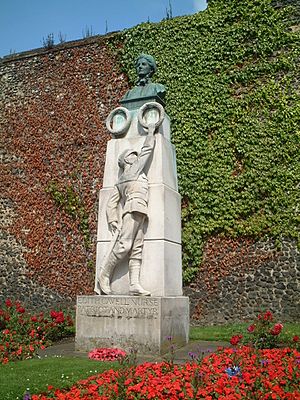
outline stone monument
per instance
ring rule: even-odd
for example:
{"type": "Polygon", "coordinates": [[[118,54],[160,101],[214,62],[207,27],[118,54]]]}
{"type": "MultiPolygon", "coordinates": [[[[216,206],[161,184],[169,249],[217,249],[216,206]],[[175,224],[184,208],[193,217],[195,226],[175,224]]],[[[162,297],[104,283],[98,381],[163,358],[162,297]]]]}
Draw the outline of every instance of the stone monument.
{"type": "Polygon", "coordinates": [[[88,351],[95,347],[120,347],[126,350],[134,346],[141,353],[162,353],[166,351],[169,336],[179,346],[187,343],[189,330],[189,299],[182,296],[181,232],[181,200],[178,192],[175,151],[170,139],[170,121],[164,110],[165,86],[150,81],[157,67],[153,56],[142,54],[138,57],[135,65],[138,76],[138,81],[135,87],[127,92],[121,100],[121,106],[113,110],[107,118],[106,125],[112,137],[107,146],[103,185],[100,191],[98,221],[95,288],[96,296],[78,296],[77,303],[76,330],[76,349],[88,351]]]}

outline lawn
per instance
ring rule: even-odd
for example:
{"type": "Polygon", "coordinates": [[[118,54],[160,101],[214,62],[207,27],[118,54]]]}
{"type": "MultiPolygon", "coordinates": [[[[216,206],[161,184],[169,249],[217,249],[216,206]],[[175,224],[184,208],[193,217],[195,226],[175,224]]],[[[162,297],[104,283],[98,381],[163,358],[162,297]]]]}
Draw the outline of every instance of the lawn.
{"type": "MultiPolygon", "coordinates": [[[[190,326],[190,333],[189,337],[191,341],[199,340],[208,341],[222,341],[229,342],[232,336],[237,334],[241,334],[245,337],[252,337],[247,331],[248,323],[238,323],[234,324],[231,324],[219,326],[190,326]]],[[[289,341],[296,335],[300,337],[300,323],[284,323],[284,327],[281,336],[281,340],[285,342],[289,341]]]]}
{"type": "Polygon", "coordinates": [[[60,357],[50,357],[52,358],[34,359],[15,362],[11,362],[5,365],[0,365],[0,400],[23,400],[23,396],[27,389],[30,389],[30,393],[39,393],[47,390],[48,385],[61,388],[64,387],[69,387],[78,380],[84,379],[93,374],[112,368],[116,369],[119,365],[118,363],[93,361],[88,359],[60,357]]]}

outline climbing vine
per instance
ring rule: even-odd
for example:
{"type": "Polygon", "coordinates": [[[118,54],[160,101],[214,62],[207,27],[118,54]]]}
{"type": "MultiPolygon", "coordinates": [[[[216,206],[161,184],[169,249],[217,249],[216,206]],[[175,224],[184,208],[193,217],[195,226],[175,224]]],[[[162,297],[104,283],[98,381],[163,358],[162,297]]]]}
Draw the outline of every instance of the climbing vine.
{"type": "MultiPolygon", "coordinates": [[[[109,137],[106,132],[104,121],[110,110],[117,106],[117,99],[121,97],[128,88],[127,82],[117,67],[114,57],[103,40],[81,47],[54,49],[37,57],[22,58],[1,64],[2,84],[0,127],[2,134],[4,152],[2,157],[0,190],[2,198],[9,199],[15,216],[13,222],[5,229],[24,246],[23,256],[26,262],[26,278],[34,281],[56,293],[74,298],[80,293],[92,293],[95,267],[98,194],[102,186],[105,158],[106,144],[109,137]]],[[[18,288],[18,281],[14,286],[18,288]]]]}
{"type": "Polygon", "coordinates": [[[83,202],[78,193],[76,193],[75,189],[70,185],[60,190],[58,183],[54,181],[49,183],[45,191],[51,195],[57,207],[58,207],[67,213],[69,216],[78,221],[78,226],[83,236],[86,248],[89,248],[90,244],[90,230],[88,218],[89,218],[87,211],[85,209],[83,202]]]}
{"type": "Polygon", "coordinates": [[[125,44],[120,54],[123,68],[133,84],[135,77],[133,61],[140,52],[152,54],[157,59],[158,71],[154,79],[168,87],[167,110],[172,122],[172,140],[176,147],[179,183],[182,197],[183,249],[184,277],[186,282],[191,280],[200,265],[203,245],[210,236],[223,235],[235,238],[241,237],[260,238],[266,236],[278,238],[285,236],[299,238],[299,188],[300,166],[299,160],[300,116],[300,74],[299,65],[300,55],[299,30],[300,12],[296,1],[291,1],[288,6],[277,7],[277,3],[270,0],[210,0],[208,10],[194,15],[166,20],[156,24],[144,23],[124,32],[121,37],[125,44]]]}
{"type": "Polygon", "coordinates": [[[179,184],[182,197],[182,225],[184,280],[189,282],[202,265],[212,289],[210,278],[220,279],[227,267],[236,263],[234,256],[222,264],[213,252],[225,247],[233,249],[248,245],[242,260],[247,259],[254,241],[265,236],[277,239],[287,236],[299,239],[299,191],[300,163],[299,157],[300,119],[300,7],[297,0],[210,0],[207,10],[194,15],[169,19],[156,24],[145,23],[128,30],[73,47],[54,48],[44,53],[3,62],[1,109],[0,123],[5,151],[1,168],[1,194],[13,204],[16,217],[8,230],[26,249],[27,276],[54,290],[69,296],[91,292],[94,276],[91,267],[95,265],[96,241],[97,197],[102,184],[107,136],[104,123],[106,117],[128,89],[128,80],[133,85],[136,78],[132,62],[141,51],[151,54],[157,59],[158,71],[154,79],[168,87],[166,110],[172,121],[172,140],[176,147],[179,184]],[[203,249],[207,257],[201,265],[203,249]]]}

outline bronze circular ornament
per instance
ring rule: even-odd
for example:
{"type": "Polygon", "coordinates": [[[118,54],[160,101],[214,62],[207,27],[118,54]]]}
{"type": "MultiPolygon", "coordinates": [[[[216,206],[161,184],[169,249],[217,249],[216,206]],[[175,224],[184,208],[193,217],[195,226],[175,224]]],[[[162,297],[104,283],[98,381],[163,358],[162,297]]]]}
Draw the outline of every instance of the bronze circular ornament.
{"type": "Polygon", "coordinates": [[[129,111],[124,107],[117,107],[117,108],[112,111],[111,111],[106,120],[106,126],[109,132],[116,137],[124,135],[128,130],[131,122],[131,116],[129,111]],[[113,125],[117,125],[114,128],[113,125]]]}
{"type": "Polygon", "coordinates": [[[156,102],[148,102],[150,103],[145,103],[140,109],[138,113],[138,120],[141,126],[142,125],[145,129],[149,129],[150,125],[154,125],[156,130],[162,123],[164,119],[165,115],[165,113],[164,109],[162,105],[156,102]],[[153,110],[154,111],[158,112],[158,119],[157,117],[155,122],[152,114],[153,110]],[[148,117],[147,119],[147,115],[148,113],[148,117]]]}

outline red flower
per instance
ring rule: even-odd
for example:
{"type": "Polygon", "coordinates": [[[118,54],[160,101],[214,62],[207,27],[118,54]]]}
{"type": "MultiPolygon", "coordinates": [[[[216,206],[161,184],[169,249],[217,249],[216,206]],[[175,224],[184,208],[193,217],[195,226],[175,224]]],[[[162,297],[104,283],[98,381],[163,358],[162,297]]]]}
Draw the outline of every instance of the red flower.
{"type": "Polygon", "coordinates": [[[54,321],[59,324],[59,323],[63,323],[65,319],[64,316],[64,315],[62,311],[56,312],[58,311],[51,310],[50,315],[52,319],[52,320],[56,320],[54,321]]]}
{"type": "Polygon", "coordinates": [[[272,312],[268,310],[269,311],[266,311],[263,317],[264,320],[267,321],[271,321],[273,320],[273,316],[272,312]]]}
{"type": "Polygon", "coordinates": [[[64,316],[62,311],[57,312],[53,310],[52,315],[55,319],[50,321],[45,318],[43,313],[34,315],[30,315],[21,304],[18,300],[14,303],[8,298],[5,303],[8,308],[1,310],[0,317],[4,323],[2,329],[2,339],[0,333],[0,364],[4,362],[4,357],[10,361],[31,358],[39,347],[43,349],[50,343],[50,338],[55,337],[59,337],[65,334],[64,328],[69,324],[73,323],[72,318],[68,315],[64,316]]]}
{"type": "Polygon", "coordinates": [[[35,330],[34,329],[32,330],[31,331],[29,334],[30,337],[33,338],[35,337],[35,330]]]}
{"type": "Polygon", "coordinates": [[[283,325],[279,323],[277,323],[277,325],[276,323],[270,331],[271,334],[275,336],[279,334],[280,334],[281,330],[282,332],[283,326],[283,325]]]}
{"type": "Polygon", "coordinates": [[[299,336],[295,335],[292,340],[293,340],[294,344],[295,343],[299,342],[299,336]]]}
{"type": "Polygon", "coordinates": [[[243,337],[242,335],[234,335],[230,340],[231,345],[236,346],[240,341],[243,337]]]}
{"type": "Polygon", "coordinates": [[[65,319],[64,316],[63,312],[61,310],[59,313],[58,311],[56,318],[55,317],[55,322],[59,324],[59,323],[63,323],[65,319]]]}
{"type": "Polygon", "coordinates": [[[101,361],[114,361],[122,357],[126,357],[126,353],[122,350],[117,348],[97,348],[88,353],[88,358],[93,359],[101,361]]]}
{"type": "Polygon", "coordinates": [[[254,331],[256,326],[254,325],[256,324],[253,324],[249,326],[248,327],[247,329],[249,333],[255,332],[254,331]]]}
{"type": "Polygon", "coordinates": [[[8,306],[8,308],[12,307],[12,301],[9,299],[8,298],[5,302],[7,308],[8,306]]]}
{"type": "Polygon", "coordinates": [[[51,318],[54,319],[57,317],[58,314],[59,313],[54,310],[51,310],[50,313],[51,318]]]}

